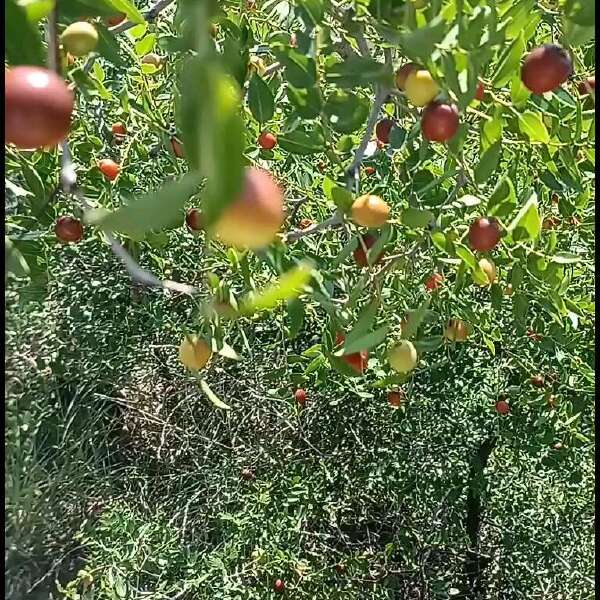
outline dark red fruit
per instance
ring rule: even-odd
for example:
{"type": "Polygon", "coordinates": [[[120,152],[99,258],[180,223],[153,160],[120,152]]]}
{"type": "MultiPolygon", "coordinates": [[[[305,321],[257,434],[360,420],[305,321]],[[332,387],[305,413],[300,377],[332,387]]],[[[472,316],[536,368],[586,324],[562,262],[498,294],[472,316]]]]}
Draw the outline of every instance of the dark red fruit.
{"type": "Polygon", "coordinates": [[[112,124],[112,133],[115,135],[126,135],[126,129],[123,123],[119,122],[112,124]]]}
{"type": "Polygon", "coordinates": [[[244,480],[248,481],[252,480],[256,477],[255,476],[252,470],[248,468],[244,468],[241,472],[241,476],[244,480]]]}
{"type": "Polygon", "coordinates": [[[507,401],[503,400],[498,400],[496,403],[495,408],[496,412],[501,415],[505,415],[509,413],[510,411],[510,407],[507,401]]]}
{"type": "MultiPolygon", "coordinates": [[[[357,264],[362,267],[368,267],[367,256],[362,246],[359,241],[359,244],[352,254],[357,264]]],[[[378,238],[370,234],[365,234],[362,238],[367,250],[371,248],[375,243],[378,238]]],[[[380,262],[383,256],[383,252],[381,252],[374,262],[375,265],[380,262]]]]}
{"type": "Polygon", "coordinates": [[[126,17],[125,13],[121,13],[121,14],[110,17],[106,20],[107,24],[109,27],[113,27],[121,23],[126,17]]]}
{"type": "Polygon", "coordinates": [[[314,225],[315,223],[314,221],[310,219],[304,218],[299,223],[299,228],[303,230],[314,225]]]}
{"type": "Polygon", "coordinates": [[[545,379],[544,378],[541,374],[533,375],[530,381],[533,386],[539,388],[544,387],[545,383],[545,379]]]}
{"type": "Polygon", "coordinates": [[[479,101],[484,101],[485,91],[484,85],[482,81],[479,81],[476,90],[475,94],[475,98],[479,101]]]}
{"type": "Polygon", "coordinates": [[[176,158],[184,158],[184,149],[183,145],[177,138],[173,137],[170,141],[173,152],[176,158]]]}
{"type": "Polygon", "coordinates": [[[391,406],[396,407],[400,407],[404,398],[404,393],[400,391],[392,391],[388,393],[388,401],[391,406]]]}
{"type": "MultiPolygon", "coordinates": [[[[367,366],[369,353],[366,349],[362,351],[343,356],[340,358],[356,372],[362,374],[365,370],[367,366]]],[[[344,335],[338,332],[336,335],[336,345],[340,345],[344,343],[345,339],[344,335]]]]}
{"type": "Polygon", "coordinates": [[[336,564],[335,567],[336,572],[341,575],[345,573],[347,569],[346,564],[342,562],[336,564]]]}
{"type": "Polygon", "coordinates": [[[73,242],[78,242],[83,236],[83,226],[81,221],[70,216],[61,216],[57,221],[55,225],[55,233],[59,240],[66,243],[73,242]]]}
{"type": "Polygon", "coordinates": [[[285,588],[285,584],[283,580],[279,579],[277,579],[274,583],[273,587],[274,587],[275,592],[279,593],[283,592],[285,588]]]}
{"type": "Polygon", "coordinates": [[[371,166],[368,166],[364,168],[364,171],[365,175],[369,176],[374,174],[376,171],[375,167],[371,166]]]}
{"type": "Polygon", "coordinates": [[[192,208],[187,211],[185,219],[187,225],[190,230],[195,231],[199,231],[203,229],[202,220],[202,215],[201,211],[195,208],[192,208]]]}
{"type": "Polygon", "coordinates": [[[261,148],[266,150],[270,150],[275,147],[277,143],[277,139],[275,135],[269,132],[264,131],[260,135],[258,139],[258,143],[261,148]]]}
{"type": "Polygon", "coordinates": [[[389,143],[389,138],[391,130],[394,124],[393,120],[386,118],[378,122],[375,129],[376,136],[380,142],[385,144],[389,143]]]}
{"type": "Polygon", "coordinates": [[[120,166],[114,161],[110,159],[103,159],[99,161],[98,166],[103,175],[110,181],[114,181],[118,176],[120,172],[120,166]]]}
{"type": "Polygon", "coordinates": [[[424,137],[430,141],[445,142],[451,139],[456,133],[459,127],[459,119],[458,108],[454,105],[436,102],[431,102],[423,111],[421,122],[421,128],[424,137]]]}
{"type": "Polygon", "coordinates": [[[591,76],[586,79],[578,84],[578,91],[580,95],[588,95],[595,92],[595,76],[591,76]]]}
{"type": "Polygon", "coordinates": [[[547,44],[531,51],[526,57],[521,70],[521,79],[526,88],[535,94],[542,94],[556,89],[569,78],[572,72],[572,62],[566,51],[557,45],[547,44]]]}
{"type": "Polygon", "coordinates": [[[66,82],[55,73],[47,69],[31,66],[18,66],[5,71],[5,143],[11,143],[22,149],[32,149],[56,145],[66,137],[69,131],[73,106],[73,93],[69,89],[66,82]]]}
{"type": "Polygon", "coordinates": [[[297,402],[302,406],[304,406],[306,402],[306,391],[303,389],[297,389],[294,394],[294,397],[297,402]]]}
{"type": "Polygon", "coordinates": [[[471,246],[474,250],[481,251],[488,251],[492,249],[497,245],[501,238],[501,232],[499,224],[495,218],[480,217],[473,222],[470,227],[468,233],[468,239],[471,246]]]}

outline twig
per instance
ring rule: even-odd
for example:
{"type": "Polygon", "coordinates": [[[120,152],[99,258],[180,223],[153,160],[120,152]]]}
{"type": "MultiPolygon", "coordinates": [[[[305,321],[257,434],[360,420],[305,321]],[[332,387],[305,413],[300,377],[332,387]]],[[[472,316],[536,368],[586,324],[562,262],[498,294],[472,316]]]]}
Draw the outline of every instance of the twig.
{"type": "MultiPolygon", "coordinates": [[[[144,16],[145,16],[146,21],[151,22],[155,20],[160,12],[174,2],[174,0],[159,0],[155,5],[148,10],[144,16]]],[[[120,24],[109,30],[113,33],[117,34],[128,30],[132,28],[138,24],[130,21],[125,22],[120,24]]]]}
{"type": "Polygon", "coordinates": [[[322,222],[302,230],[295,230],[288,233],[285,238],[287,242],[292,242],[307,236],[321,232],[328,229],[337,227],[343,224],[343,219],[341,213],[340,215],[337,210],[331,217],[322,222]]]}
{"type": "MultiPolygon", "coordinates": [[[[192,295],[198,294],[199,290],[192,286],[169,280],[161,280],[148,271],[144,270],[110,232],[105,231],[104,234],[113,252],[122,262],[132,279],[146,286],[167,289],[177,292],[192,295]]],[[[60,180],[61,187],[64,192],[74,194],[84,209],[88,211],[92,208],[77,185],[77,175],[72,160],[68,141],[65,139],[61,144],[62,150],[60,180]]],[[[57,45],[56,8],[49,17],[47,31],[48,53],[47,65],[49,69],[59,72],[59,62],[57,58],[58,43],[57,45]]],[[[174,0],[164,0],[156,5],[150,12],[160,10],[172,2],[174,0]]]]}

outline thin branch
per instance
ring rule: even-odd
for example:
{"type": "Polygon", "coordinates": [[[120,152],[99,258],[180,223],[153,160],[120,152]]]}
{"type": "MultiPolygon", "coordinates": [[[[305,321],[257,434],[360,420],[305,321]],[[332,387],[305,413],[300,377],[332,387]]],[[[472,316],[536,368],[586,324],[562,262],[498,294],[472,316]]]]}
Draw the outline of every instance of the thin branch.
{"type": "MultiPolygon", "coordinates": [[[[147,22],[151,22],[155,20],[160,12],[166,8],[176,0],[159,0],[155,5],[148,10],[144,16],[147,22]]],[[[117,34],[128,30],[132,28],[138,24],[131,21],[127,21],[110,29],[111,32],[117,34]]]]}
{"type": "Polygon", "coordinates": [[[331,217],[320,223],[302,230],[295,230],[287,233],[285,238],[287,242],[292,242],[307,236],[315,234],[324,231],[328,229],[337,227],[343,225],[343,219],[341,213],[340,215],[337,210],[331,217]]]}

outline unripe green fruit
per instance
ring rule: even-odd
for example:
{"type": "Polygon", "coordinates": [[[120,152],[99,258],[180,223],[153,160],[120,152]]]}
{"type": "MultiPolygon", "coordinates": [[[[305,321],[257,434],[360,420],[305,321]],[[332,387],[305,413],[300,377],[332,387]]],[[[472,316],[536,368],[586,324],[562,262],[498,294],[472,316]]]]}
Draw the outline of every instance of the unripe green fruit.
{"type": "Polygon", "coordinates": [[[61,41],[65,50],[74,56],[84,56],[95,49],[98,42],[98,34],[93,25],[84,21],[70,24],[64,31],[61,36],[61,41]]]}
{"type": "Polygon", "coordinates": [[[396,371],[400,373],[407,373],[413,370],[417,365],[418,361],[418,357],[416,349],[410,341],[402,340],[400,343],[393,347],[388,352],[388,360],[391,367],[396,371]]]}

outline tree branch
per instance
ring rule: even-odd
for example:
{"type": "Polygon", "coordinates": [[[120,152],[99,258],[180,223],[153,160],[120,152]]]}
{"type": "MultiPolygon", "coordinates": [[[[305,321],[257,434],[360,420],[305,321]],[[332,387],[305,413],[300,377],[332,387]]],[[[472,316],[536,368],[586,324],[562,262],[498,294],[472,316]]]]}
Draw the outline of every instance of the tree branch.
{"type": "Polygon", "coordinates": [[[343,219],[341,213],[340,215],[337,210],[331,217],[322,222],[302,230],[295,230],[287,233],[284,239],[288,242],[296,241],[304,237],[324,231],[328,229],[337,227],[343,224],[343,219]]]}
{"type": "MultiPolygon", "coordinates": [[[[155,20],[160,12],[166,8],[176,0],[159,0],[155,5],[148,10],[144,16],[145,16],[146,21],[151,22],[155,20]]],[[[116,34],[121,33],[130,29],[137,25],[129,20],[110,29],[111,32],[116,34]]]]}

